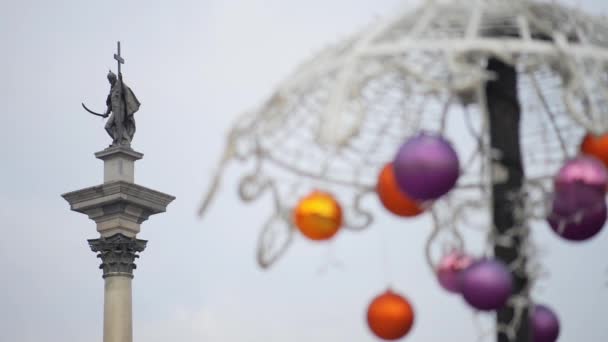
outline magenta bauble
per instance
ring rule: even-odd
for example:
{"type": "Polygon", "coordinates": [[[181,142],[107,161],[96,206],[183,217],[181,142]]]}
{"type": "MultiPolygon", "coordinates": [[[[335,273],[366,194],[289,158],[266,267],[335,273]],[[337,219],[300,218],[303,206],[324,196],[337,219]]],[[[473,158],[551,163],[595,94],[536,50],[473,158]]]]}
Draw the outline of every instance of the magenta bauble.
{"type": "Polygon", "coordinates": [[[464,298],[467,303],[476,309],[486,311],[499,309],[503,307],[511,295],[513,287],[511,274],[505,264],[497,260],[489,259],[486,259],[475,262],[462,273],[461,284],[461,290],[464,298]]]}
{"type": "Polygon", "coordinates": [[[461,293],[461,273],[473,263],[473,258],[459,251],[452,251],[444,256],[441,260],[436,270],[439,283],[446,290],[453,293],[461,293]]]}
{"type": "Polygon", "coordinates": [[[582,184],[595,188],[600,192],[605,193],[608,183],[608,171],[602,162],[594,157],[590,156],[579,156],[566,162],[560,170],[555,178],[555,190],[559,191],[563,186],[567,186],[575,184],[582,184]]]}
{"type": "Polygon", "coordinates": [[[546,306],[540,305],[535,305],[530,315],[530,323],[534,342],[556,342],[559,335],[560,327],[558,318],[554,312],[546,306]]]}
{"type": "Polygon", "coordinates": [[[607,219],[607,209],[603,192],[599,192],[597,188],[579,183],[567,185],[562,185],[554,195],[551,211],[547,219],[553,231],[565,239],[573,241],[581,241],[589,239],[593,237],[601,231],[607,219]]]}
{"type": "Polygon", "coordinates": [[[411,197],[418,200],[430,200],[438,198],[450,191],[455,185],[459,176],[459,161],[456,153],[450,143],[441,136],[422,133],[406,141],[399,150],[393,162],[395,175],[398,186],[411,197]]]}

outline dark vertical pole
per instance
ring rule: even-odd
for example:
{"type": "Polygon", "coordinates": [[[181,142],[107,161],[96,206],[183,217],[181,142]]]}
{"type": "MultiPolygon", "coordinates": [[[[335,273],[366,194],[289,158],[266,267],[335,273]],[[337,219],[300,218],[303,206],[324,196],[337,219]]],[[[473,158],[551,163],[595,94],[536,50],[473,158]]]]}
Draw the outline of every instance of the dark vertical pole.
{"type": "MultiPolygon", "coordinates": [[[[523,206],[523,198],[519,196],[524,177],[519,138],[520,114],[520,107],[517,95],[517,73],[515,68],[493,58],[488,61],[487,69],[495,74],[497,78],[486,83],[486,96],[489,115],[490,141],[492,149],[496,152],[493,162],[501,166],[508,172],[508,176],[504,182],[497,180],[493,186],[493,219],[497,237],[512,229],[524,229],[524,223],[520,217],[516,217],[514,209],[523,206]]],[[[523,238],[519,233],[514,240],[515,244],[509,247],[494,245],[494,251],[495,257],[509,265],[514,261],[521,258],[523,238]]],[[[531,342],[528,320],[528,312],[524,312],[523,318],[517,330],[515,340],[510,340],[506,334],[498,332],[497,342],[531,342]]],[[[526,295],[528,280],[522,268],[519,272],[512,273],[514,282],[514,295],[526,295]]],[[[508,305],[497,312],[497,324],[509,324],[514,316],[514,309],[512,305],[508,305]]],[[[521,263],[521,268],[525,267],[525,263],[521,263]]]]}

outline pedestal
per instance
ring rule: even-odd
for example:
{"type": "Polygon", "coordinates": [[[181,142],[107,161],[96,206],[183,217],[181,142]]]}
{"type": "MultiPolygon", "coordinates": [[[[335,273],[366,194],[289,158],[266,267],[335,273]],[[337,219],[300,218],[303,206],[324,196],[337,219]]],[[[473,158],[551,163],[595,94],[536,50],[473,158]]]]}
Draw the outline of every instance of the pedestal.
{"type": "Polygon", "coordinates": [[[143,154],[135,151],[129,147],[121,146],[112,146],[102,151],[95,153],[95,157],[104,161],[104,183],[107,183],[119,180],[134,183],[134,162],[143,158],[143,154]]]}
{"type": "Polygon", "coordinates": [[[104,162],[104,180],[103,184],[67,193],[61,196],[70,204],[71,210],[84,214],[96,223],[100,238],[88,240],[91,249],[102,261],[100,267],[103,271],[104,284],[104,309],[103,342],[132,342],[132,294],[131,285],[137,254],[145,249],[147,241],[135,238],[141,229],[141,224],[152,215],[164,212],[175,197],[138,185],[134,183],[134,163],[144,155],[126,146],[114,146],[94,154],[104,162]]]}

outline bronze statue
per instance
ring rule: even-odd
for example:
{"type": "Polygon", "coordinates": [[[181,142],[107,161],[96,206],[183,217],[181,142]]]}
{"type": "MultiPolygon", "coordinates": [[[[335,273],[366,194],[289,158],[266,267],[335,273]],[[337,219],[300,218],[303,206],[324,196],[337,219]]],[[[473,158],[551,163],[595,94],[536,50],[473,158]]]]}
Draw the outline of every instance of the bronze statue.
{"type": "Polygon", "coordinates": [[[106,113],[100,114],[92,111],[82,104],[83,108],[92,114],[106,118],[106,117],[111,116],[105,125],[105,129],[113,140],[112,146],[123,145],[129,146],[133,138],[136,129],[134,117],[134,113],[138,111],[140,103],[130,88],[122,81],[121,64],[124,64],[124,60],[120,55],[120,42],[118,42],[118,53],[113,55],[118,63],[118,77],[110,70],[107,76],[111,86],[110,92],[106,100],[107,108],[106,113]]]}

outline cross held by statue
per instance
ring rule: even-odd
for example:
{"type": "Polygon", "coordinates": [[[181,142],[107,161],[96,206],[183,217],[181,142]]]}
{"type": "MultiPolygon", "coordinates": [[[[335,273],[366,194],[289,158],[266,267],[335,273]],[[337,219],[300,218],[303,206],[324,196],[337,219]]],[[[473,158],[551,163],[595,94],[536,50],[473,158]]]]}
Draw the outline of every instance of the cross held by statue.
{"type": "Polygon", "coordinates": [[[124,64],[124,60],[121,56],[121,48],[120,41],[118,41],[117,44],[117,52],[118,53],[114,54],[114,58],[117,62],[118,66],[118,75],[121,76],[121,64],[124,64]]]}

